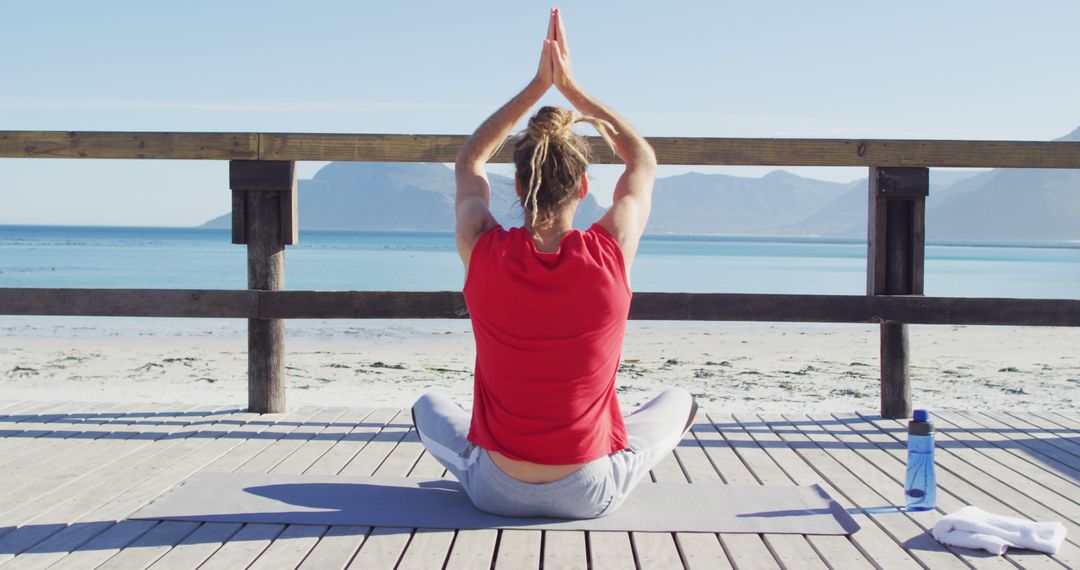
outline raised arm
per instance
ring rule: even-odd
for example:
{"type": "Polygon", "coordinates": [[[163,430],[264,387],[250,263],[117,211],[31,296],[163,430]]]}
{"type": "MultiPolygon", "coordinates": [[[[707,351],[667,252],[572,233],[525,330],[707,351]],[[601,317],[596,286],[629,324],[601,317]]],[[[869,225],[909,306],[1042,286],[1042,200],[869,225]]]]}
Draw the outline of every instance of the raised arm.
{"type": "Polygon", "coordinates": [[[649,216],[656,169],[656,157],[651,145],[631,127],[629,123],[584,91],[573,76],[563,23],[559,11],[555,9],[556,37],[552,58],[554,71],[553,83],[579,112],[608,121],[617,132],[609,133],[614,143],[616,153],[625,163],[625,170],[616,184],[612,206],[598,222],[615,237],[620,245],[628,272],[636,253],[639,242],[649,216]]]}
{"type": "Polygon", "coordinates": [[[504,142],[513,127],[552,85],[555,18],[554,11],[549,22],[548,35],[545,41],[536,75],[525,88],[480,125],[459,152],[455,163],[456,191],[455,209],[456,217],[456,240],[459,253],[466,268],[478,237],[497,223],[490,211],[490,187],[485,168],[485,164],[504,142]]]}

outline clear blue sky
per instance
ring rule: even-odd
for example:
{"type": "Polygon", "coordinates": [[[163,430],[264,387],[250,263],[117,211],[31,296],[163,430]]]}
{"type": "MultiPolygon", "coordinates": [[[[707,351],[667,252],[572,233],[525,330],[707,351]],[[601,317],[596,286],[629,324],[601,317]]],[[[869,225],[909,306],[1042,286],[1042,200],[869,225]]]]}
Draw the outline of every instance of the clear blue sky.
{"type": "MultiPolygon", "coordinates": [[[[550,2],[287,2],[255,1],[103,2],[6,2],[0,24],[0,130],[280,131],[388,133],[467,133],[528,81],[535,68],[550,2]]],[[[1080,125],[1080,77],[1074,64],[1080,53],[1080,3],[1072,0],[1027,2],[976,0],[882,2],[822,0],[731,2],[561,2],[579,82],[650,136],[867,137],[1045,140],[1060,137],[1080,125]]],[[[224,162],[0,160],[0,224],[194,225],[229,210],[226,167],[224,162]]],[[[864,175],[860,169],[793,169],[802,175],[848,181],[864,175]]],[[[600,167],[593,172],[595,193],[607,204],[615,172],[600,167]]],[[[762,175],[768,168],[695,169],[762,175]]],[[[311,176],[319,164],[303,164],[300,175],[311,176]]],[[[545,102],[563,103],[554,91],[545,102]]],[[[670,167],[662,175],[689,170],[670,167]]]]}

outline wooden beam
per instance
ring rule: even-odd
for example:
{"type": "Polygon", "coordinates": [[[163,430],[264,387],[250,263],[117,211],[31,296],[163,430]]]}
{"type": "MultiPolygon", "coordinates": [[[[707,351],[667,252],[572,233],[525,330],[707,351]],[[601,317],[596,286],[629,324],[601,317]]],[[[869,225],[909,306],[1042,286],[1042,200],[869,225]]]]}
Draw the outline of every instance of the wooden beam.
{"type": "MultiPolygon", "coordinates": [[[[1080,143],[1070,142],[915,140],[873,140],[649,137],[660,164],[686,165],[855,166],[1080,168],[1080,143]]],[[[301,134],[264,133],[260,138],[260,158],[272,160],[355,161],[390,162],[454,162],[457,153],[468,137],[451,135],[301,134]]],[[[600,137],[587,137],[592,151],[592,162],[599,164],[619,164],[623,163],[600,137]]],[[[513,143],[510,139],[490,161],[494,163],[512,163],[513,143]]]]}
{"type": "MultiPolygon", "coordinates": [[[[923,291],[923,274],[925,242],[925,201],[929,191],[929,172],[927,168],[899,167],[871,167],[869,175],[869,207],[867,274],[867,294],[876,296],[887,295],[921,295],[923,291]]],[[[909,368],[909,343],[907,326],[903,320],[885,319],[880,325],[881,415],[887,418],[909,418],[911,411],[911,390],[909,368]]]]}
{"type": "Polygon", "coordinates": [[[264,295],[261,300],[261,311],[276,318],[445,318],[469,318],[461,292],[440,291],[436,292],[350,291],[333,292],[313,291],[281,291],[264,295]]]}
{"type": "Polygon", "coordinates": [[[246,224],[247,192],[239,190],[231,190],[231,243],[241,245],[247,243],[246,224]]]}
{"type": "MultiPolygon", "coordinates": [[[[439,319],[468,317],[461,292],[307,291],[212,290],[0,288],[0,315],[142,316],[149,317],[260,318],[278,319],[305,318],[379,319],[392,318],[439,319]]],[[[804,295],[635,292],[630,313],[630,320],[735,321],[854,323],[902,322],[916,324],[1036,326],[1080,327],[1080,299],[955,298],[914,296],[804,295]]]]}
{"type": "MultiPolygon", "coordinates": [[[[0,158],[132,158],[240,160],[411,162],[452,162],[467,136],[455,135],[268,133],[165,133],[34,131],[0,131],[0,158]]],[[[847,139],[697,138],[649,137],[661,164],[702,165],[837,166],[1001,167],[1006,168],[1080,168],[1080,142],[847,139]]],[[[596,163],[622,163],[599,137],[589,137],[596,163]]],[[[491,162],[511,163],[512,144],[507,144],[491,162]]]]}
{"type": "Polygon", "coordinates": [[[0,288],[0,315],[51,315],[76,316],[145,317],[255,318],[258,314],[258,292],[242,290],[123,289],[57,288],[0,288]]]}
{"type": "Polygon", "coordinates": [[[87,131],[0,131],[0,157],[27,158],[67,158],[211,160],[256,159],[258,150],[258,135],[253,133],[92,132],[87,131]]]}
{"type": "Polygon", "coordinates": [[[280,238],[285,245],[298,244],[298,233],[297,184],[295,163],[290,161],[236,161],[229,162],[230,186],[233,192],[232,229],[232,243],[237,244],[247,243],[247,236],[244,232],[249,201],[237,195],[249,192],[273,192],[278,195],[280,210],[280,238]]]}
{"type": "MultiPolygon", "coordinates": [[[[672,320],[864,323],[876,323],[887,320],[921,324],[958,324],[981,325],[1080,326],[1080,300],[922,297],[918,296],[873,296],[639,292],[634,294],[629,318],[633,320],[672,320]]],[[[296,291],[264,292],[261,299],[261,313],[264,317],[283,318],[468,318],[463,297],[460,292],[296,291]]]]}
{"type": "MultiPolygon", "coordinates": [[[[245,190],[246,203],[245,215],[248,261],[248,289],[260,292],[284,289],[284,241],[281,233],[283,209],[287,208],[284,199],[285,192],[255,190],[245,190]]],[[[248,378],[249,410],[256,413],[279,413],[285,411],[284,320],[263,318],[260,310],[260,318],[248,319],[248,378]]]]}

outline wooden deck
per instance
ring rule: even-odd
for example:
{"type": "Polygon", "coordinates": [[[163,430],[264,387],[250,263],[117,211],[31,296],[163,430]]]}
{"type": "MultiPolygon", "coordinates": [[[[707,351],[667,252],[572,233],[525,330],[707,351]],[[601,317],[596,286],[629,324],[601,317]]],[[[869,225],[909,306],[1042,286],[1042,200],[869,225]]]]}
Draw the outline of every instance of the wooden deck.
{"type": "Polygon", "coordinates": [[[903,513],[891,507],[901,498],[905,435],[902,423],[854,413],[780,416],[709,414],[652,473],[653,481],[671,483],[719,482],[778,485],[820,483],[852,513],[863,529],[850,537],[685,533],[453,530],[137,521],[124,518],[200,470],[448,477],[440,465],[424,452],[405,409],[303,407],[288,413],[258,416],[230,407],[54,402],[0,402],[0,567],[7,568],[455,568],[891,568],[1080,568],[1080,418],[1053,412],[1034,414],[945,413],[938,416],[939,512],[903,513]],[[1014,550],[1004,557],[940,546],[926,532],[937,519],[968,503],[993,512],[1039,520],[1059,520],[1069,527],[1069,541],[1057,556],[1014,550]]]}

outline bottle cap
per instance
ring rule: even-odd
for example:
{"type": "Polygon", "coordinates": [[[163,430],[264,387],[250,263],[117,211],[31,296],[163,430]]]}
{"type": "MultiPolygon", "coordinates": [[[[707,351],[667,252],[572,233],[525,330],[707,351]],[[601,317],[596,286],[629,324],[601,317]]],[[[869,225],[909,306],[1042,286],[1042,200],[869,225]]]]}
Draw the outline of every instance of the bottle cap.
{"type": "Polygon", "coordinates": [[[913,413],[913,421],[920,422],[924,422],[929,421],[930,414],[927,410],[923,409],[916,409],[913,413]]]}

